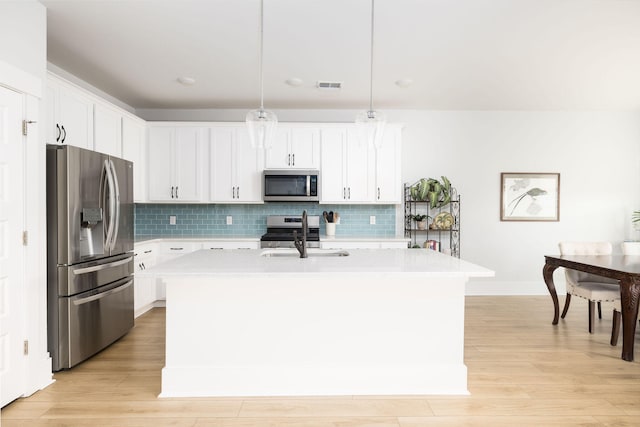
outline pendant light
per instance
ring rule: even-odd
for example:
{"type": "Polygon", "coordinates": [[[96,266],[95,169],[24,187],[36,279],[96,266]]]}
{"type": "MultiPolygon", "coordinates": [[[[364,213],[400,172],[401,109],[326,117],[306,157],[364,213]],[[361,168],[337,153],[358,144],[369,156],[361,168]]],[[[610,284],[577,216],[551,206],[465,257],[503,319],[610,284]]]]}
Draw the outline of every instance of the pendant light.
{"type": "Polygon", "coordinates": [[[263,33],[264,19],[263,6],[264,0],[260,0],[260,56],[259,60],[260,68],[260,108],[247,113],[246,118],[246,122],[252,147],[259,149],[270,147],[277,125],[277,118],[274,112],[264,109],[263,70],[263,33]]]}
{"type": "Polygon", "coordinates": [[[371,30],[370,41],[371,45],[370,56],[370,94],[369,107],[368,111],[361,112],[356,115],[355,121],[361,141],[365,141],[369,146],[377,149],[381,147],[383,140],[384,129],[386,121],[385,115],[381,112],[373,110],[373,71],[374,35],[374,4],[375,0],[371,0],[371,30]]]}

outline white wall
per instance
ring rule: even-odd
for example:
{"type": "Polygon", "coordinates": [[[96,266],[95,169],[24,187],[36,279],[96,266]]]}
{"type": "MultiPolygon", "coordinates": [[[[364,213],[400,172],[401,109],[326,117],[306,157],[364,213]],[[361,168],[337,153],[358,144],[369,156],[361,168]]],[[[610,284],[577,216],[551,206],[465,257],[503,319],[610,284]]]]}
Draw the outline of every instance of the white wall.
{"type": "Polygon", "coordinates": [[[44,6],[34,0],[0,1],[0,60],[10,64],[26,72],[44,80],[46,68],[46,14],[44,6]]]}
{"type": "MultiPolygon", "coordinates": [[[[395,110],[386,112],[390,121],[404,123],[402,181],[411,183],[422,177],[437,177],[445,174],[458,189],[462,199],[461,224],[461,252],[463,258],[496,271],[496,278],[475,280],[468,285],[467,294],[547,294],[541,273],[545,254],[558,254],[557,243],[562,240],[605,240],[613,242],[618,250],[618,243],[627,238],[640,239],[640,235],[630,229],[631,210],[640,209],[640,113],[622,112],[537,112],[425,111],[395,110]],[[500,172],[560,172],[560,222],[500,222],[500,172]]],[[[138,110],[137,114],[149,120],[210,120],[243,121],[247,110],[138,110]]],[[[275,110],[280,121],[352,121],[356,112],[343,110],[275,110]]],[[[555,277],[559,294],[565,291],[562,271],[558,270],[555,277]]]]}

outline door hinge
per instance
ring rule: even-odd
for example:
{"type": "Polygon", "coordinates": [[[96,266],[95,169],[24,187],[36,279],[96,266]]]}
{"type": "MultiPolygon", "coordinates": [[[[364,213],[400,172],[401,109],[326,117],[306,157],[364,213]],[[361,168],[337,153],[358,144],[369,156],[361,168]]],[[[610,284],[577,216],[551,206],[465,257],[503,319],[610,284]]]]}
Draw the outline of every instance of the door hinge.
{"type": "Polygon", "coordinates": [[[28,231],[26,230],[24,231],[23,232],[22,240],[23,242],[23,246],[27,246],[28,244],[28,231]]]}
{"type": "Polygon", "coordinates": [[[23,120],[22,123],[22,134],[25,136],[27,136],[28,132],[28,124],[36,123],[36,121],[31,121],[23,120]]]}
{"type": "Polygon", "coordinates": [[[23,346],[23,353],[26,357],[29,353],[29,344],[28,340],[25,340],[23,346]]]}

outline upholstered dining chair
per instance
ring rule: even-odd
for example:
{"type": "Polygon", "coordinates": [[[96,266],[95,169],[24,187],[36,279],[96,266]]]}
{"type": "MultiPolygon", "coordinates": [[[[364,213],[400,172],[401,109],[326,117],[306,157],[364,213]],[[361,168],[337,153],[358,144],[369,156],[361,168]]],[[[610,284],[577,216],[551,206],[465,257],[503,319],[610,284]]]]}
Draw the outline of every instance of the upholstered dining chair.
{"type": "MultiPolygon", "coordinates": [[[[588,299],[589,333],[593,333],[594,328],[595,306],[597,302],[598,308],[598,317],[602,319],[601,306],[601,301],[614,302],[620,295],[618,281],[587,273],[565,268],[566,284],[567,291],[564,308],[561,317],[565,318],[572,296],[588,299]]],[[[612,245],[608,242],[561,242],[559,245],[561,255],[612,255],[612,245]]]]}
{"type": "MultiPolygon", "coordinates": [[[[621,302],[619,298],[614,301],[613,316],[613,323],[610,344],[616,347],[618,339],[620,330],[621,320],[621,302]]],[[[623,255],[640,255],[640,242],[623,242],[621,246],[623,255]]],[[[640,319],[640,313],[639,315],[639,321],[640,319]]]]}

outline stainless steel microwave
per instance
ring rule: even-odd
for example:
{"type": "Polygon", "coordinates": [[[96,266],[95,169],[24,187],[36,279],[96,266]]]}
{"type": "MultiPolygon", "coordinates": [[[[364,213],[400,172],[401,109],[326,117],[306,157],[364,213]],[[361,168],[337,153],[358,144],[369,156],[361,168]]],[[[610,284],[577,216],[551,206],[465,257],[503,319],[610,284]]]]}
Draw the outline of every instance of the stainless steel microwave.
{"type": "Polygon", "coordinates": [[[318,170],[286,170],[264,170],[263,175],[263,201],[319,201],[319,174],[318,170]]]}

